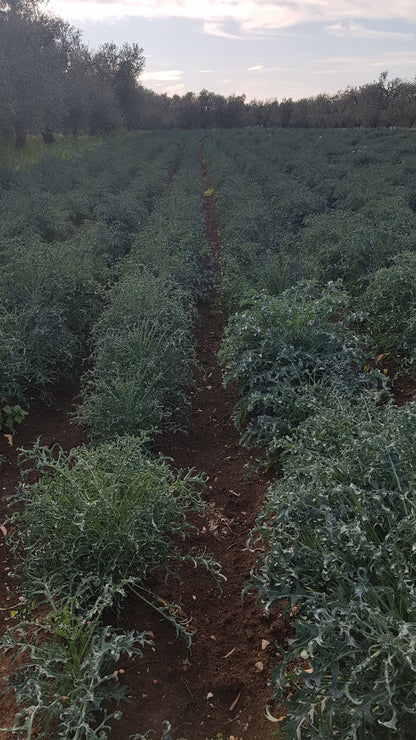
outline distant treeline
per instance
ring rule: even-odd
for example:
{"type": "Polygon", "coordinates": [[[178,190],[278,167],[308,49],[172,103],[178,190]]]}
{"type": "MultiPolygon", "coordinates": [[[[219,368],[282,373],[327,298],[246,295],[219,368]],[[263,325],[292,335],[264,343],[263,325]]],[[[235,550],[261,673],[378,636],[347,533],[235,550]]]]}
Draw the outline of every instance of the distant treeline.
{"type": "Polygon", "coordinates": [[[386,127],[411,127],[416,125],[416,79],[412,82],[399,79],[388,80],[388,72],[382,72],[377,81],[355,88],[349,88],[332,95],[323,94],[295,101],[291,99],[246,102],[245,95],[227,97],[203,90],[197,95],[189,93],[183,96],[176,95],[171,98],[143,89],[142,125],[147,127],[212,128],[228,128],[248,126],[313,128],[386,127]]]}
{"type": "Polygon", "coordinates": [[[41,10],[42,0],[0,0],[0,137],[14,139],[17,147],[24,146],[27,134],[42,134],[46,143],[53,143],[55,133],[77,133],[101,134],[119,129],[208,128],[228,128],[249,126],[317,128],[334,127],[413,127],[416,122],[416,81],[388,80],[387,72],[382,72],[377,81],[355,88],[348,88],[333,95],[324,94],[296,101],[290,99],[247,102],[244,95],[223,96],[206,90],[170,97],[144,88],[139,81],[145,62],[142,48],[137,44],[125,44],[120,47],[108,42],[92,52],[81,40],[81,33],[60,18],[50,16],[41,10]]]}

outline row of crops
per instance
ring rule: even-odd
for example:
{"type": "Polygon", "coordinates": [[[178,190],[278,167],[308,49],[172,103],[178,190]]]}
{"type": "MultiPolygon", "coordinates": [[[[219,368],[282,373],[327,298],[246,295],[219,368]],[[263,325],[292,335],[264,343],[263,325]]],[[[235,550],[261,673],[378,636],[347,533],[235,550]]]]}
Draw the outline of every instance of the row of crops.
{"type": "MultiPolygon", "coordinates": [[[[390,384],[406,375],[412,383],[416,375],[416,158],[412,132],[250,130],[203,132],[202,144],[220,220],[222,249],[218,287],[231,315],[220,355],[226,382],[238,381],[240,397],[234,416],[244,444],[264,447],[274,479],[250,541],[264,551],[250,583],[267,611],[286,603],[294,619],[295,637],[278,662],[271,681],[287,707],[287,718],[278,725],[287,738],[413,738],[416,712],[414,647],[416,639],[415,566],[415,410],[395,405],[390,384]]],[[[27,408],[32,397],[52,398],[61,381],[81,376],[81,401],[76,417],[87,429],[91,444],[66,453],[37,446],[23,454],[27,472],[36,471],[18,490],[19,507],[6,523],[24,598],[15,616],[23,618],[7,631],[2,645],[22,652],[21,665],[9,679],[23,708],[16,715],[14,732],[28,738],[35,724],[44,737],[105,739],[111,705],[122,693],[113,669],[120,654],[141,653],[149,636],[104,626],[103,613],[120,609],[131,591],[172,619],[176,611],[146,590],[147,576],[157,567],[168,573],[184,558],[205,566],[219,579],[219,566],[204,553],[178,546],[187,531],[187,513],[201,508],[201,475],[171,472],[165,458],[151,454],[161,433],[185,426],[194,353],[193,334],[198,299],[206,295],[208,284],[197,135],[189,131],[115,136],[46,156],[25,168],[5,161],[0,168],[0,290],[4,309],[0,320],[0,399],[27,408]]],[[[185,626],[178,621],[175,628],[187,638],[185,626]]]]}
{"type": "Polygon", "coordinates": [[[53,398],[63,381],[81,376],[81,403],[76,415],[88,432],[92,443],[67,452],[38,445],[21,453],[25,476],[12,502],[18,505],[5,523],[7,538],[17,558],[14,574],[20,580],[22,597],[11,615],[16,619],[3,637],[2,648],[21,655],[8,680],[16,695],[18,709],[12,731],[15,736],[58,738],[106,738],[109,718],[120,717],[117,705],[124,692],[113,669],[121,655],[140,654],[151,638],[143,632],[127,632],[108,625],[109,609],[115,617],[131,592],[175,624],[176,630],[189,642],[190,637],[175,608],[147,589],[150,572],[173,573],[183,560],[209,569],[217,579],[219,567],[205,554],[180,544],[188,532],[187,513],[201,509],[202,476],[188,471],[173,472],[165,458],[150,451],[161,432],[179,428],[185,423],[194,354],[193,325],[196,318],[196,304],[206,291],[204,223],[196,137],[137,134],[104,139],[81,154],[63,157],[48,155],[21,171],[6,164],[1,171],[1,291],[3,310],[0,322],[0,396],[11,406],[19,401],[26,409],[33,397],[53,398]]]}
{"type": "Polygon", "coordinates": [[[220,355],[226,382],[238,381],[240,399],[235,409],[235,422],[241,431],[242,443],[265,446],[271,470],[278,470],[250,539],[252,546],[264,550],[247,588],[256,591],[267,612],[285,603],[293,618],[295,635],[281,655],[271,678],[276,694],[287,706],[287,717],[276,725],[285,738],[413,738],[416,719],[416,645],[415,556],[416,413],[413,404],[397,407],[390,385],[405,375],[415,383],[416,235],[415,149],[412,132],[298,132],[249,130],[237,132],[214,132],[204,138],[204,148],[216,196],[223,243],[222,292],[232,311],[220,355]]]}

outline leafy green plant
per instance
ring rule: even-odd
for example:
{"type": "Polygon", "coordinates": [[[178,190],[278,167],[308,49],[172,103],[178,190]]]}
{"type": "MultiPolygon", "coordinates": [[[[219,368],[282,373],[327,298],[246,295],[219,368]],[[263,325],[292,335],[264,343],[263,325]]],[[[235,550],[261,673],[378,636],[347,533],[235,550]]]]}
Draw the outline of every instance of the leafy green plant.
{"type": "Polygon", "coordinates": [[[243,289],[283,289],[303,278],[315,278],[321,283],[341,278],[352,295],[359,296],[374,270],[389,265],[392,256],[403,251],[415,251],[415,216],[413,207],[414,157],[408,132],[377,132],[377,138],[372,131],[301,131],[268,128],[262,131],[216,131],[203,134],[203,147],[211,181],[215,190],[222,238],[224,290],[228,303],[234,311],[243,289]],[[276,255],[282,255],[285,267],[270,280],[269,270],[276,255]]]}
{"type": "Polygon", "coordinates": [[[409,208],[405,209],[404,214],[400,212],[392,219],[388,218],[389,203],[386,195],[378,204],[378,211],[371,213],[365,206],[353,213],[339,209],[335,212],[322,214],[311,217],[307,220],[298,238],[298,245],[301,255],[302,273],[321,281],[342,279],[351,293],[358,294],[373,272],[387,264],[393,256],[404,249],[411,249],[415,247],[412,225],[409,221],[409,208]]]}
{"type": "Polygon", "coordinates": [[[416,352],[416,253],[404,252],[396,257],[391,265],[380,269],[374,273],[361,299],[361,303],[368,309],[368,330],[373,337],[379,349],[385,354],[391,353],[399,371],[405,369],[415,372],[416,352]]]}
{"type": "Polygon", "coordinates": [[[119,684],[117,671],[113,669],[121,656],[141,655],[141,648],[149,641],[144,633],[120,632],[110,627],[102,627],[99,620],[89,621],[76,616],[69,610],[50,602],[51,611],[43,623],[26,621],[8,630],[2,641],[2,650],[6,653],[10,650],[19,657],[19,664],[8,677],[8,686],[14,690],[18,707],[13,727],[9,729],[13,735],[30,739],[36,733],[36,737],[55,738],[78,740],[104,740],[107,736],[108,720],[121,717],[119,710],[109,711],[108,707],[118,703],[125,697],[126,689],[119,684]]]}
{"type": "Polygon", "coordinates": [[[368,737],[383,740],[398,739],[411,740],[415,721],[415,693],[414,689],[415,671],[414,655],[415,633],[414,624],[396,619],[394,615],[374,601],[363,599],[359,595],[348,598],[337,597],[332,599],[317,596],[312,609],[305,607],[296,623],[296,636],[291,642],[291,654],[285,656],[272,678],[280,694],[289,694],[287,705],[287,719],[282,722],[281,729],[286,736],[323,740],[334,735],[349,740],[363,740],[368,737]],[[297,658],[299,662],[293,672],[293,659],[297,658]],[[309,668],[300,667],[306,660],[309,668]],[[288,670],[290,660],[292,667],[288,670]]]}
{"type": "Polygon", "coordinates": [[[349,740],[368,737],[383,738],[410,738],[414,727],[416,666],[414,658],[416,604],[414,590],[416,575],[413,535],[416,524],[415,477],[415,447],[416,413],[413,407],[376,406],[373,398],[362,395],[359,400],[339,396],[301,424],[284,445],[283,466],[284,477],[271,486],[259,524],[253,535],[253,545],[261,539],[266,548],[261,565],[252,576],[266,611],[286,599],[295,609],[295,637],[272,676],[279,697],[290,694],[282,730],[296,738],[327,738],[335,733],[349,740]],[[293,666],[294,656],[300,662],[293,666]]]}
{"type": "Polygon", "coordinates": [[[21,458],[26,464],[25,475],[37,472],[37,482],[21,486],[16,497],[21,506],[7,520],[7,538],[16,557],[15,575],[20,576],[23,594],[13,616],[22,618],[18,624],[5,632],[1,649],[21,653],[18,668],[9,676],[9,686],[15,689],[19,707],[12,733],[30,740],[35,722],[41,737],[51,737],[95,740],[105,740],[108,720],[121,714],[109,708],[108,702],[118,702],[125,695],[112,671],[121,654],[138,654],[148,639],[144,633],[128,633],[103,625],[103,610],[117,612],[131,592],[169,621],[190,647],[191,633],[186,617],[178,606],[160,598],[148,584],[152,573],[178,576],[178,565],[184,562],[207,567],[219,585],[222,577],[219,565],[203,550],[184,548],[182,542],[193,528],[187,521],[187,514],[202,509],[201,488],[205,480],[191,471],[173,473],[164,457],[153,458],[145,450],[147,438],[123,437],[91,449],[83,446],[66,453],[58,446],[49,449],[36,444],[33,449],[22,451],[21,458]]]}
{"type": "Polygon", "coordinates": [[[0,255],[2,267],[0,278],[0,298],[3,308],[0,324],[0,395],[21,403],[37,393],[49,399],[54,385],[62,376],[73,375],[81,356],[85,354],[87,337],[102,305],[104,296],[103,288],[111,277],[108,267],[113,269],[115,261],[124,256],[150,216],[150,209],[164,191],[169,163],[177,157],[180,144],[164,140],[161,147],[159,135],[148,137],[133,135],[103,139],[95,146],[62,147],[29,166],[13,171],[13,178],[7,178],[8,185],[0,190],[0,255]]]}
{"type": "MultiPolygon", "coordinates": [[[[49,449],[38,446],[22,453],[22,459],[42,474],[39,481],[24,488],[24,509],[11,515],[13,526],[10,541],[18,558],[24,556],[17,569],[22,575],[27,603],[40,600],[39,582],[62,598],[77,595],[78,610],[81,614],[99,595],[103,600],[108,591],[117,591],[117,585],[129,583],[130,588],[146,588],[146,580],[150,573],[161,568],[168,574],[175,569],[175,563],[185,560],[204,562],[203,554],[192,551],[182,553],[179,542],[191,528],[185,519],[188,512],[202,509],[203,504],[198,490],[203,482],[202,478],[191,471],[174,474],[163,457],[154,460],[144,450],[145,438],[121,437],[110,443],[100,445],[90,450],[85,447],[76,448],[66,455],[59,447],[49,449]],[[80,593],[79,586],[81,581],[84,585],[80,593]]],[[[211,565],[208,555],[206,565],[211,565]]]]}
{"type": "Polygon", "coordinates": [[[141,269],[125,276],[114,289],[108,309],[104,312],[94,331],[93,369],[84,377],[83,402],[77,417],[89,427],[92,436],[107,440],[117,434],[139,434],[144,430],[153,434],[167,428],[178,428],[184,420],[189,401],[187,389],[191,384],[191,369],[193,361],[193,347],[191,317],[186,309],[181,292],[164,279],[160,280],[146,270],[141,269]]]}
{"type": "Polygon", "coordinates": [[[10,430],[13,430],[15,424],[20,424],[28,412],[22,409],[20,405],[11,405],[6,402],[5,399],[0,399],[0,430],[2,427],[6,427],[10,430]]]}
{"type": "Polygon", "coordinates": [[[20,311],[5,309],[0,318],[0,333],[2,337],[0,348],[0,392],[4,397],[23,402],[28,400],[29,388],[45,397],[49,397],[52,386],[61,373],[71,373],[78,348],[78,341],[69,328],[62,309],[57,306],[46,308],[38,297],[34,296],[20,311]]]}
{"type": "Polygon", "coordinates": [[[361,316],[348,313],[348,295],[337,285],[330,283],[322,292],[315,283],[305,282],[287,290],[278,297],[272,297],[263,292],[250,294],[239,312],[230,319],[219,356],[225,367],[224,382],[237,381],[240,397],[234,412],[237,426],[242,430],[242,442],[266,446],[273,457],[287,433],[295,428],[314,411],[318,398],[323,404],[332,393],[349,394],[358,393],[360,388],[376,383],[380,374],[369,371],[363,346],[365,340],[353,330],[353,324],[360,322],[361,316]]]}

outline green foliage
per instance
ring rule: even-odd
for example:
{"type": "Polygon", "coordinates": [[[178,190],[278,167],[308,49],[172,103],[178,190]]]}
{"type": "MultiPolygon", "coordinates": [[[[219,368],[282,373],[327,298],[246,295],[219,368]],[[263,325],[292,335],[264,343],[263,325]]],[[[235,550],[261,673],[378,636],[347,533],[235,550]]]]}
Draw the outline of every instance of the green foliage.
{"type": "Polygon", "coordinates": [[[13,526],[12,543],[16,555],[23,554],[24,558],[18,569],[22,574],[27,602],[39,599],[39,583],[46,585],[62,598],[77,595],[77,611],[84,609],[118,585],[128,581],[131,585],[144,586],[148,574],[159,567],[170,573],[172,561],[184,559],[176,538],[183,539],[190,527],[186,522],[187,511],[201,509],[202,503],[196,487],[202,480],[191,472],[172,474],[165,458],[153,459],[143,451],[143,438],[121,437],[90,450],[82,446],[66,454],[59,448],[50,449],[37,446],[21,454],[22,458],[42,474],[40,480],[24,489],[24,511],[12,515],[13,526]],[[80,593],[79,583],[84,584],[80,593]]]}
{"type": "Polygon", "coordinates": [[[252,293],[239,313],[230,319],[219,356],[225,367],[225,382],[238,381],[240,399],[235,408],[236,424],[243,431],[242,442],[266,446],[271,455],[275,454],[284,436],[315,411],[317,401],[323,402],[333,394],[356,394],[362,386],[376,383],[376,374],[364,369],[365,357],[362,340],[351,327],[360,320],[360,316],[348,314],[348,296],[338,285],[330,284],[321,292],[315,283],[298,284],[278,297],[271,297],[265,293],[252,293]]]}
{"type": "Polygon", "coordinates": [[[241,397],[234,412],[245,442],[260,443],[273,458],[278,450],[284,476],[273,483],[250,543],[264,552],[251,579],[266,610],[287,605],[294,619],[295,634],[272,676],[277,695],[287,706],[287,717],[279,723],[279,738],[412,739],[415,725],[415,563],[414,559],[415,501],[415,408],[396,409],[390,402],[381,373],[366,370],[376,362],[362,328],[374,339],[379,352],[392,357],[400,371],[414,363],[414,265],[415,241],[414,186],[415,158],[409,132],[263,131],[205,134],[204,147],[221,219],[224,292],[231,307],[243,296],[241,308],[230,321],[220,356],[225,365],[225,382],[237,381],[241,397]],[[344,290],[331,282],[342,278],[344,290]],[[317,283],[298,283],[305,276],[317,283]]]}
{"type": "Polygon", "coordinates": [[[162,600],[149,588],[148,578],[155,571],[178,576],[179,563],[187,562],[207,568],[219,584],[221,578],[220,567],[205,551],[184,548],[182,542],[193,528],[187,521],[188,512],[200,511],[203,506],[200,492],[204,477],[189,471],[172,472],[165,457],[152,458],[145,450],[147,439],[143,437],[119,437],[112,442],[89,449],[83,446],[65,454],[57,445],[51,449],[37,445],[21,454],[26,476],[35,471],[38,482],[21,486],[16,497],[21,506],[7,520],[8,538],[16,557],[15,575],[20,575],[24,595],[12,616],[20,616],[22,621],[7,630],[1,642],[2,650],[21,654],[17,668],[9,676],[8,683],[15,691],[19,706],[12,733],[30,740],[34,723],[40,724],[40,737],[49,737],[98,740],[106,740],[109,718],[120,718],[121,712],[110,712],[111,705],[123,698],[125,690],[119,686],[114,667],[121,655],[141,654],[141,647],[149,641],[144,633],[125,632],[103,625],[103,610],[117,610],[131,591],[170,622],[190,646],[191,636],[188,623],[177,605],[162,600]],[[33,611],[41,606],[43,616],[33,619],[33,611]]]}
{"type": "Polygon", "coordinates": [[[2,427],[6,427],[10,430],[13,430],[15,424],[20,424],[28,412],[22,409],[20,405],[11,405],[6,402],[5,399],[0,399],[0,430],[2,427]]]}
{"type": "Polygon", "coordinates": [[[295,635],[272,677],[278,698],[287,704],[287,717],[281,723],[281,736],[301,738],[392,739],[410,740],[414,733],[415,679],[415,622],[413,533],[415,528],[414,471],[415,411],[411,408],[397,410],[389,404],[377,407],[384,384],[382,376],[365,368],[375,362],[361,327],[373,335],[380,352],[399,354],[411,361],[413,348],[414,218],[411,181],[407,170],[413,155],[399,153],[404,140],[398,136],[361,134],[322,132],[303,135],[293,132],[242,133],[240,139],[218,132],[207,148],[207,158],[219,165],[210,170],[223,219],[225,291],[232,306],[240,290],[246,296],[239,311],[230,321],[220,356],[225,365],[225,382],[238,381],[240,396],[235,413],[244,441],[264,445],[273,458],[279,450],[284,477],[272,485],[252,540],[253,547],[265,548],[252,580],[267,611],[287,601],[293,608],[295,635]],[[341,277],[362,314],[352,314],[349,296],[336,285],[320,290],[319,285],[341,277]],[[304,275],[315,278],[319,284],[296,284],[291,290],[281,291],[304,275]],[[271,280],[269,252],[281,266],[271,280]],[[315,192],[315,203],[308,193],[309,188],[315,192]],[[386,140],[392,148],[386,156],[386,140]]]}
{"type": "Polygon", "coordinates": [[[57,379],[60,373],[65,373],[72,368],[77,354],[78,343],[70,331],[62,311],[58,306],[46,308],[35,296],[19,313],[14,310],[5,310],[0,317],[0,335],[2,340],[0,346],[0,393],[13,400],[27,401],[30,389],[35,390],[47,397],[51,386],[57,379]]]}
{"type": "MultiPolygon", "coordinates": [[[[124,697],[112,670],[121,654],[139,653],[147,637],[103,627],[103,610],[119,610],[130,591],[170,622],[190,647],[191,633],[187,619],[178,605],[162,600],[148,585],[152,573],[178,576],[178,565],[184,561],[207,568],[220,585],[220,568],[204,550],[186,548],[182,543],[191,528],[186,515],[203,507],[200,493],[204,479],[191,471],[172,473],[165,458],[153,459],[145,450],[149,438],[142,431],[176,427],[183,422],[193,361],[192,323],[196,296],[206,288],[202,260],[206,247],[203,233],[202,188],[196,164],[196,139],[188,140],[183,167],[177,173],[169,194],[164,194],[169,165],[181,157],[181,140],[170,143],[157,137],[120,137],[101,144],[79,160],[46,158],[10,179],[0,197],[2,270],[0,289],[4,310],[0,324],[2,372],[0,387],[6,398],[19,398],[37,391],[47,396],[55,381],[71,371],[84,348],[93,323],[93,367],[84,380],[85,403],[79,414],[94,436],[109,440],[92,449],[82,447],[67,454],[59,448],[35,448],[22,454],[27,475],[31,469],[37,482],[18,487],[19,510],[7,519],[8,539],[16,556],[16,575],[20,576],[24,595],[14,615],[23,620],[5,633],[2,649],[21,653],[19,668],[8,677],[20,706],[11,732],[29,738],[35,723],[40,737],[106,738],[109,718],[121,716],[108,705],[124,697]],[[13,204],[18,186],[22,187],[20,209],[13,204]],[[40,606],[44,617],[34,621],[33,612],[40,606]]],[[[169,724],[165,723],[164,736],[169,737],[169,724]]]]}
{"type": "Polygon", "coordinates": [[[416,361],[416,253],[404,252],[396,257],[390,267],[381,268],[372,277],[361,301],[368,311],[368,329],[380,349],[385,353],[393,353],[399,368],[406,362],[410,367],[411,371],[415,373],[416,361]]]}
{"type": "Polygon", "coordinates": [[[193,324],[196,300],[205,293],[207,277],[202,265],[206,249],[203,227],[202,200],[202,184],[196,165],[196,140],[188,137],[183,152],[183,159],[169,190],[154,203],[147,225],[136,236],[129,255],[117,265],[118,280],[109,294],[108,305],[93,330],[93,368],[83,379],[83,403],[78,418],[87,425],[93,438],[111,439],[114,434],[138,434],[143,429],[155,436],[163,430],[181,428],[186,421],[194,358],[193,339],[193,324]]]}
{"type": "Polygon", "coordinates": [[[202,209],[202,184],[197,161],[197,140],[187,135],[184,141],[180,165],[169,188],[153,205],[149,222],[136,237],[132,246],[131,254],[120,267],[121,274],[135,272],[143,265],[156,276],[178,285],[188,304],[202,298],[206,295],[208,277],[204,268],[204,260],[207,254],[204,219],[202,209]]]}
{"type": "MultiPolygon", "coordinates": [[[[279,450],[285,477],[272,485],[252,542],[260,538],[266,552],[252,579],[267,610],[284,600],[296,606],[295,639],[272,676],[279,695],[289,695],[287,718],[283,724],[287,737],[412,739],[414,732],[414,495],[415,424],[413,408],[378,407],[385,378],[366,367],[374,360],[361,326],[372,333],[381,351],[394,353],[414,364],[414,295],[415,271],[414,146],[403,131],[249,131],[203,134],[220,216],[223,251],[221,289],[231,307],[243,298],[241,309],[231,320],[220,355],[225,367],[225,382],[238,381],[241,397],[235,413],[244,443],[264,444],[272,460],[279,450]],[[361,312],[351,314],[350,294],[361,312]],[[304,275],[318,282],[295,284],[304,275]],[[327,280],[343,278],[346,289],[327,280]],[[304,661],[293,669],[293,656],[304,661]]],[[[5,639],[29,656],[14,684],[30,708],[17,715],[18,725],[27,729],[42,703],[46,723],[58,723],[64,738],[115,689],[107,647],[120,637],[127,652],[142,643],[101,627],[103,608],[121,605],[129,589],[170,619],[170,607],[160,606],[145,580],[157,567],[169,574],[183,558],[219,570],[204,553],[183,552],[180,542],[187,532],[186,512],[200,508],[199,479],[190,473],[173,476],[165,460],[154,461],[144,452],[144,439],[117,435],[155,433],[183,424],[193,359],[192,328],[196,299],[206,293],[207,275],[201,266],[206,251],[194,135],[171,134],[110,137],[81,156],[47,156],[31,166],[6,159],[0,171],[1,259],[0,394],[13,403],[36,390],[47,395],[56,379],[76,365],[93,322],[92,367],[85,377],[80,416],[95,438],[107,439],[109,444],[65,454],[40,448],[26,454],[41,474],[39,482],[21,489],[25,508],[13,517],[12,540],[26,592],[21,614],[26,618],[35,604],[45,602],[51,614],[30,649],[24,647],[33,626],[29,621],[8,632],[5,639]],[[166,188],[168,168],[182,162],[166,188]],[[68,684],[68,665],[80,681],[68,684]],[[76,655],[86,658],[80,675],[76,655]],[[94,686],[88,700],[84,684],[94,686]],[[97,319],[105,295],[106,309],[97,319]]],[[[105,738],[104,724],[95,729],[89,719],[80,728],[87,738],[105,738]]],[[[189,632],[172,611],[177,630],[189,639],[189,632]]]]}
{"type": "Polygon", "coordinates": [[[215,189],[221,229],[223,260],[222,268],[223,290],[228,303],[234,311],[243,291],[265,289],[275,295],[303,278],[316,279],[323,285],[330,280],[341,279],[352,295],[359,295],[374,271],[389,264],[392,256],[403,251],[415,251],[415,216],[413,202],[415,158],[408,131],[297,131],[277,129],[264,130],[218,131],[204,135],[203,144],[211,181],[215,189]],[[274,275],[270,280],[270,266],[274,275]]]}
{"type": "Polygon", "coordinates": [[[104,252],[108,263],[112,264],[126,254],[130,249],[135,236],[140,230],[141,225],[146,219],[145,204],[137,201],[137,195],[133,192],[127,192],[115,194],[111,193],[103,193],[96,206],[96,214],[98,223],[97,234],[97,241],[100,245],[100,249],[104,252]]]}
{"type": "Polygon", "coordinates": [[[279,696],[290,687],[287,718],[281,725],[284,732],[299,738],[327,738],[335,733],[349,740],[371,736],[377,738],[410,738],[414,727],[416,666],[414,660],[416,603],[414,595],[415,569],[413,534],[416,523],[415,480],[415,452],[416,413],[413,407],[375,406],[372,398],[361,397],[359,402],[337,397],[302,424],[290,440],[285,443],[284,478],[271,486],[254,538],[261,537],[267,546],[261,567],[253,574],[253,580],[267,611],[285,598],[297,604],[296,635],[272,677],[279,696]],[[303,659],[302,663],[287,670],[292,657],[303,659]]]}
{"type": "Polygon", "coordinates": [[[14,736],[32,738],[35,725],[40,725],[40,731],[36,733],[37,737],[50,738],[52,732],[54,738],[80,740],[106,740],[108,727],[108,720],[122,716],[119,711],[109,712],[108,707],[125,698],[126,688],[119,685],[117,672],[113,669],[122,655],[130,658],[135,654],[141,655],[141,647],[148,641],[145,634],[119,632],[109,627],[102,628],[98,621],[86,621],[74,616],[69,610],[56,608],[51,602],[52,610],[42,627],[38,622],[24,622],[7,631],[2,646],[4,653],[11,649],[14,655],[19,655],[19,666],[8,676],[8,684],[15,692],[17,705],[22,707],[16,713],[13,727],[9,729],[14,736]],[[96,716],[99,711],[100,717],[97,724],[96,716]]]}
{"type": "Polygon", "coordinates": [[[139,434],[143,430],[154,433],[169,427],[177,427],[184,418],[184,412],[188,404],[186,388],[191,382],[191,365],[193,361],[192,326],[181,293],[164,280],[157,279],[145,269],[128,275],[113,288],[109,305],[94,330],[93,368],[84,378],[83,403],[79,413],[80,420],[87,425],[94,437],[110,439],[116,434],[139,434]]]}
{"type": "Polygon", "coordinates": [[[230,311],[234,312],[239,308],[244,297],[253,289],[265,290],[271,295],[279,295],[291,284],[293,276],[293,266],[290,258],[287,254],[282,243],[278,249],[265,249],[257,242],[239,241],[238,245],[230,245],[226,260],[222,263],[222,271],[220,289],[230,311]]]}
{"type": "Polygon", "coordinates": [[[95,257],[89,248],[86,235],[78,235],[64,245],[48,244],[37,239],[16,241],[11,255],[6,253],[7,241],[2,245],[6,259],[0,278],[0,294],[4,311],[0,319],[1,348],[0,393],[11,399],[24,400],[35,392],[48,396],[54,381],[62,374],[70,377],[83,347],[87,335],[99,308],[101,289],[99,280],[104,272],[104,264],[95,257]]]}
{"type": "Polygon", "coordinates": [[[309,275],[321,281],[341,279],[351,291],[357,292],[373,272],[389,262],[394,255],[404,250],[416,248],[414,235],[415,221],[410,209],[397,199],[397,203],[391,204],[392,199],[385,196],[377,206],[372,202],[360,207],[358,211],[346,212],[340,209],[334,212],[311,217],[307,220],[299,236],[299,244],[303,274],[309,275]]]}
{"type": "Polygon", "coordinates": [[[60,147],[57,157],[50,154],[29,166],[13,170],[13,177],[0,192],[0,297],[4,311],[0,320],[1,349],[0,394],[12,401],[26,402],[33,395],[51,396],[55,383],[63,376],[71,376],[86,350],[87,338],[102,306],[104,293],[115,262],[127,252],[150,214],[150,209],[165,187],[169,164],[178,154],[178,144],[168,142],[162,149],[158,135],[147,137],[130,135],[122,137],[109,137],[93,147],[60,147]]]}

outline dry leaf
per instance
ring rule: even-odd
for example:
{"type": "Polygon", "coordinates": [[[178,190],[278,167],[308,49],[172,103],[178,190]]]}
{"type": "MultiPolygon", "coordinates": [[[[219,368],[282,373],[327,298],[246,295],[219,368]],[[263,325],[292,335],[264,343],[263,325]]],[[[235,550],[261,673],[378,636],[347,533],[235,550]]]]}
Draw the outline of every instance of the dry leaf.
{"type": "Polygon", "coordinates": [[[232,712],[235,708],[241,696],[241,691],[240,691],[235,699],[232,703],[229,708],[229,711],[232,712]]]}
{"type": "Polygon", "coordinates": [[[4,434],[4,436],[6,439],[9,445],[9,446],[13,446],[13,436],[10,434],[4,434]]]}
{"type": "Polygon", "coordinates": [[[1,527],[0,525],[0,530],[5,537],[7,534],[7,530],[5,526],[3,524],[1,527]]]}
{"type": "Polygon", "coordinates": [[[264,650],[269,646],[270,642],[270,641],[263,639],[261,643],[262,646],[262,650],[264,650]]]}

